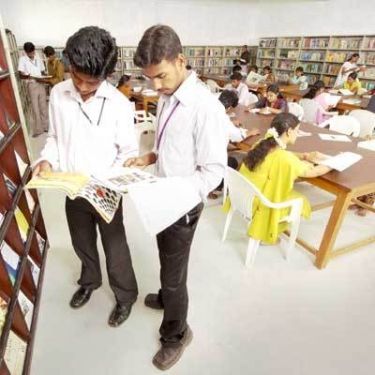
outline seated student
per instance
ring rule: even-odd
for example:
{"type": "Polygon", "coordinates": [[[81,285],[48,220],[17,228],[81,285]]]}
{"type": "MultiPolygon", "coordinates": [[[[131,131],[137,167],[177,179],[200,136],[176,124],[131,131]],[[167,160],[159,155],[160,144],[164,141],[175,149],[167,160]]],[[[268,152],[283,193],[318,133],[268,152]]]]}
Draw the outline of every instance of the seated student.
{"type": "Polygon", "coordinates": [[[242,83],[242,77],[241,73],[237,72],[234,72],[230,77],[231,81],[231,85],[229,87],[228,85],[224,88],[233,90],[237,93],[239,100],[239,104],[242,105],[248,106],[250,103],[251,99],[249,94],[249,90],[247,86],[243,81],[242,83]]]}
{"type": "Polygon", "coordinates": [[[261,97],[256,105],[256,108],[261,108],[261,113],[269,111],[273,113],[278,114],[282,112],[288,112],[288,106],[287,102],[284,98],[280,93],[279,87],[277,84],[273,84],[267,87],[266,96],[261,97]]]}
{"type": "Polygon", "coordinates": [[[263,69],[263,73],[266,85],[267,84],[272,84],[276,82],[276,78],[272,72],[272,70],[270,66],[265,66],[263,69]]]}
{"type": "MultiPolygon", "coordinates": [[[[329,172],[330,168],[322,165],[314,166],[313,163],[324,158],[322,154],[315,152],[297,154],[286,150],[287,146],[296,143],[300,122],[297,117],[288,113],[277,114],[273,120],[264,138],[255,144],[246,156],[240,169],[240,173],[257,187],[265,197],[274,202],[280,202],[296,198],[303,197],[303,205],[302,216],[306,218],[310,215],[311,210],[309,202],[304,196],[293,190],[295,180],[300,177],[311,178],[319,176],[329,172]]],[[[248,231],[248,236],[272,245],[277,242],[279,234],[287,229],[288,223],[279,223],[280,219],[288,214],[288,209],[271,209],[261,204],[258,199],[253,204],[252,221],[248,231]]],[[[231,203],[227,201],[226,208],[231,203]]]]}
{"type": "Polygon", "coordinates": [[[129,85],[130,77],[129,75],[123,75],[118,82],[116,88],[128,98],[130,98],[132,95],[132,88],[130,84],[129,85]]]}
{"type": "MultiPolygon", "coordinates": [[[[228,143],[233,142],[240,142],[249,137],[257,135],[260,133],[258,129],[254,129],[250,130],[242,128],[238,121],[232,121],[228,115],[226,125],[226,131],[228,135],[228,143]]],[[[237,95],[235,91],[229,90],[224,90],[220,95],[218,99],[223,105],[227,114],[228,114],[238,105],[239,100],[237,95]]],[[[228,156],[228,166],[234,169],[238,169],[238,163],[235,157],[228,156]]],[[[217,194],[214,192],[209,193],[209,198],[213,199],[217,199],[217,194]]],[[[220,185],[214,190],[216,191],[221,191],[223,187],[223,180],[220,185]]]]}
{"type": "Polygon", "coordinates": [[[354,95],[358,94],[358,90],[361,89],[361,84],[358,78],[358,74],[355,72],[351,72],[344,83],[344,89],[347,89],[351,91],[354,95]]]}
{"type": "Polygon", "coordinates": [[[312,99],[317,102],[320,106],[322,110],[317,112],[315,123],[319,124],[323,122],[330,117],[323,113],[333,108],[328,99],[330,94],[325,91],[324,81],[318,80],[313,85],[307,93],[302,97],[308,99],[312,99]]]}
{"type": "Polygon", "coordinates": [[[43,51],[44,55],[46,56],[48,61],[47,64],[47,69],[48,75],[53,76],[50,78],[45,79],[45,82],[53,86],[60,82],[64,81],[64,66],[63,64],[56,56],[54,48],[50,46],[46,46],[43,51]]]}
{"type": "Polygon", "coordinates": [[[299,89],[302,90],[303,90],[307,89],[308,85],[307,78],[304,74],[303,68],[302,67],[298,67],[295,69],[295,73],[289,80],[289,82],[290,84],[299,85],[299,89]]]}

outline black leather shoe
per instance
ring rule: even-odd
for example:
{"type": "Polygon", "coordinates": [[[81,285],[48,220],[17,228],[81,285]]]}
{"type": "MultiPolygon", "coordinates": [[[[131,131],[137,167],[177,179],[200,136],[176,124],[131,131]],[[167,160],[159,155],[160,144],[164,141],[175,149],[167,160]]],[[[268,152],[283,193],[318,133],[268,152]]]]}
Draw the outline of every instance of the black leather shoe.
{"type": "Polygon", "coordinates": [[[109,318],[108,323],[111,327],[116,327],[123,323],[129,316],[131,312],[132,307],[133,303],[123,304],[119,304],[117,303],[115,307],[112,311],[109,318]]]}
{"type": "Polygon", "coordinates": [[[89,300],[91,296],[92,292],[92,290],[90,289],[86,289],[82,287],[80,287],[73,295],[71,300],[70,302],[70,306],[73,308],[79,308],[85,305],[89,300]]]}
{"type": "Polygon", "coordinates": [[[154,366],[163,371],[167,370],[177,363],[186,348],[191,342],[193,338],[193,333],[189,326],[188,326],[180,342],[175,345],[171,346],[166,344],[162,345],[158,352],[157,352],[153,358],[153,362],[154,366]]]}
{"type": "Polygon", "coordinates": [[[164,307],[160,297],[159,298],[159,294],[150,293],[145,297],[144,304],[148,307],[154,309],[160,310],[164,309],[164,307]]]}

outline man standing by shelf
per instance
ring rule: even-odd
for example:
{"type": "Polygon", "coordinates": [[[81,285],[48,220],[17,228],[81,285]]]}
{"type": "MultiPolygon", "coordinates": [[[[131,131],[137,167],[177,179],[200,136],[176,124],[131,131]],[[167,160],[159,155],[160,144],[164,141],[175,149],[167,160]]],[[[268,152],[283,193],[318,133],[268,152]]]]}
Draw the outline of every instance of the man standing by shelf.
{"type": "MultiPolygon", "coordinates": [[[[100,174],[107,171],[112,167],[121,166],[127,158],[138,155],[138,148],[134,127],[134,115],[129,100],[106,80],[114,70],[117,59],[117,47],[115,41],[108,32],[97,27],[86,27],[81,29],[68,39],[65,50],[70,62],[71,79],[61,82],[52,88],[50,98],[50,128],[46,144],[41,153],[41,157],[34,168],[34,176],[52,169],[64,172],[82,173],[88,176],[100,174]]],[[[80,308],[88,302],[93,291],[101,286],[102,280],[97,243],[97,228],[98,226],[105,254],[109,282],[116,299],[116,304],[109,317],[108,324],[115,327],[127,320],[137,296],[138,290],[124,228],[121,202],[111,222],[107,224],[86,199],[80,198],[73,200],[66,198],[66,214],[73,247],[81,262],[81,273],[78,283],[80,287],[73,295],[69,305],[73,308],[80,308]]]]}
{"type": "Polygon", "coordinates": [[[160,95],[157,112],[157,129],[154,151],[141,157],[128,160],[125,166],[145,166],[156,162],[156,174],[161,177],[184,177],[187,184],[191,184],[200,196],[195,207],[170,226],[157,235],[157,242],[161,267],[160,274],[161,288],[158,293],[146,295],[145,305],[151,308],[164,310],[163,320],[160,329],[161,347],[153,359],[153,365],[162,370],[166,370],[177,362],[192,339],[192,332],[187,323],[188,303],[187,278],[189,254],[194,235],[203,207],[203,203],[210,191],[217,187],[223,178],[227,161],[226,145],[227,141],[225,124],[227,120],[223,106],[197,79],[195,72],[186,70],[186,60],[183,55],[180,39],[173,29],[164,25],[157,25],[147,29],[138,45],[134,60],[136,65],[142,68],[142,73],[153,82],[154,88],[160,95]]]}
{"type": "Polygon", "coordinates": [[[32,136],[35,137],[43,133],[48,131],[48,112],[47,103],[46,88],[43,82],[42,75],[45,71],[44,63],[36,56],[34,43],[29,42],[24,43],[24,49],[25,55],[21,56],[19,60],[18,69],[21,78],[26,80],[27,89],[29,94],[34,117],[31,121],[30,127],[32,136]]]}
{"type": "Polygon", "coordinates": [[[49,76],[52,76],[44,81],[52,86],[53,86],[62,81],[63,81],[64,77],[64,66],[63,64],[56,56],[54,48],[50,46],[46,46],[43,51],[43,52],[47,58],[48,62],[47,63],[47,71],[49,76]]]}

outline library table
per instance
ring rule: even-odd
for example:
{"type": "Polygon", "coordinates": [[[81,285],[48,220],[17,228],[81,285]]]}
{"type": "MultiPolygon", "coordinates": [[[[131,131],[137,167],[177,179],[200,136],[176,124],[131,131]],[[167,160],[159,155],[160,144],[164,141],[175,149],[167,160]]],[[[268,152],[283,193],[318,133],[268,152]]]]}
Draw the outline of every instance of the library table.
{"type": "Polygon", "coordinates": [[[223,87],[227,84],[231,82],[231,81],[228,75],[209,74],[203,74],[199,76],[200,79],[205,82],[209,79],[214,80],[219,86],[223,87]]]}
{"type": "MultiPolygon", "coordinates": [[[[340,152],[351,151],[362,155],[362,159],[343,172],[332,171],[320,177],[303,179],[307,182],[336,196],[334,202],[320,204],[312,209],[315,210],[334,205],[318,249],[299,238],[296,241],[315,256],[315,264],[319,269],[324,268],[331,259],[365,245],[375,242],[375,235],[369,238],[355,242],[335,250],[334,245],[348,206],[354,202],[375,212],[374,208],[357,201],[358,197],[375,191],[375,152],[356,147],[358,140],[351,138],[351,142],[324,141],[319,138],[318,133],[333,133],[326,129],[321,128],[305,123],[301,123],[301,130],[312,133],[311,136],[299,137],[295,145],[289,147],[290,151],[303,152],[318,151],[330,155],[334,155],[340,152]]],[[[248,151],[254,142],[263,137],[275,115],[263,115],[246,112],[244,106],[238,106],[235,110],[236,117],[246,129],[259,128],[261,135],[249,138],[237,146],[244,151],[248,151]]]]}
{"type": "Polygon", "coordinates": [[[150,95],[145,95],[141,92],[143,91],[137,92],[134,91],[134,87],[142,87],[142,91],[144,89],[152,89],[152,86],[150,80],[131,79],[129,82],[132,88],[132,96],[136,101],[141,103],[143,107],[143,108],[148,114],[149,104],[157,104],[159,97],[158,95],[148,96],[150,95]]]}

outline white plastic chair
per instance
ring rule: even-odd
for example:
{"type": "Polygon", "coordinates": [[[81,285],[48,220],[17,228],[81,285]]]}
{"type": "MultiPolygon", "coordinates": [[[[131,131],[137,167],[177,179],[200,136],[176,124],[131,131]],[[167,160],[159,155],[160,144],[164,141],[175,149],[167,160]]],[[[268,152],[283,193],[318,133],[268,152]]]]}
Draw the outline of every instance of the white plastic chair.
{"type": "Polygon", "coordinates": [[[319,112],[327,116],[331,116],[338,115],[338,112],[328,112],[323,109],[319,103],[311,99],[302,98],[299,102],[303,109],[304,113],[303,117],[303,121],[316,125],[317,125],[317,118],[318,112],[319,112]]]}
{"type": "Polygon", "coordinates": [[[218,85],[215,81],[211,79],[207,79],[206,82],[206,84],[212,93],[217,93],[224,89],[218,85]]]}
{"type": "MultiPolygon", "coordinates": [[[[279,221],[291,223],[290,235],[285,250],[285,258],[288,259],[290,251],[294,248],[299,228],[301,214],[303,202],[301,198],[291,200],[279,203],[274,203],[270,201],[248,180],[237,171],[228,167],[226,173],[224,188],[228,190],[231,206],[230,210],[227,215],[222,240],[225,241],[227,235],[228,229],[234,214],[237,210],[251,225],[252,215],[252,204],[255,197],[258,197],[262,204],[270,208],[277,209],[290,208],[290,213],[279,221]]],[[[254,264],[256,254],[260,241],[250,237],[249,240],[245,265],[249,267],[254,264]]]]}
{"type": "Polygon", "coordinates": [[[302,121],[304,115],[304,111],[303,107],[299,104],[295,102],[288,102],[288,107],[289,113],[293,114],[294,115],[301,121],[302,121]]]}
{"type": "Polygon", "coordinates": [[[155,133],[156,132],[156,128],[155,123],[147,121],[145,122],[136,123],[135,126],[137,141],[137,142],[140,147],[141,138],[143,133],[147,132],[151,132],[155,133]]]}
{"type": "Polygon", "coordinates": [[[358,137],[360,133],[360,122],[355,118],[351,116],[345,115],[338,116],[333,116],[332,118],[325,121],[318,126],[324,127],[328,126],[330,130],[335,131],[339,133],[355,137],[358,137]]]}
{"type": "Polygon", "coordinates": [[[360,125],[360,130],[359,137],[364,138],[373,135],[375,127],[375,113],[372,112],[367,110],[359,109],[357,109],[350,112],[349,115],[355,118],[359,121],[360,125]]]}
{"type": "Polygon", "coordinates": [[[136,123],[148,122],[155,123],[156,119],[156,117],[152,114],[149,111],[147,114],[145,110],[138,110],[136,111],[135,112],[135,117],[136,123]]]}

